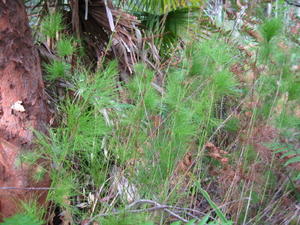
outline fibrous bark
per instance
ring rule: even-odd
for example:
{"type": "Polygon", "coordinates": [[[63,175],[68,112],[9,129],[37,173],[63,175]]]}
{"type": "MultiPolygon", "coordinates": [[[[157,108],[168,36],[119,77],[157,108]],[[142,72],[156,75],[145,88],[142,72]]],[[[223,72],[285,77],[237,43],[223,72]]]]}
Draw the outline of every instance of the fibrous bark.
{"type": "Polygon", "coordinates": [[[33,43],[23,0],[0,0],[0,220],[5,217],[11,216],[19,210],[18,202],[21,200],[27,200],[33,196],[41,202],[45,199],[46,193],[41,191],[26,190],[26,187],[48,186],[49,182],[45,179],[39,182],[35,182],[31,176],[36,168],[24,164],[18,165],[16,162],[21,153],[33,150],[33,130],[45,132],[48,117],[47,108],[45,101],[44,88],[41,73],[40,63],[37,52],[33,43]]]}

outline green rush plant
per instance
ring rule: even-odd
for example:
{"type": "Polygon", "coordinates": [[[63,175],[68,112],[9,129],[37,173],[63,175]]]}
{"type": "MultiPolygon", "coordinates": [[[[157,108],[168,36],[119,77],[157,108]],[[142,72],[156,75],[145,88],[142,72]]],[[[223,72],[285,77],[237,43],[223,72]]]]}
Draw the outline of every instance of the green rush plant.
{"type": "MultiPolygon", "coordinates": [[[[240,97],[238,85],[234,76],[229,69],[234,62],[237,52],[233,51],[226,42],[216,37],[207,41],[192,43],[190,47],[180,51],[182,59],[177,67],[170,67],[166,72],[165,87],[163,92],[158,92],[153,84],[156,78],[155,72],[143,64],[135,64],[135,76],[126,84],[121,85],[118,80],[117,62],[113,61],[104,65],[102,69],[92,72],[79,65],[74,71],[71,78],[70,65],[67,61],[67,57],[74,53],[74,39],[67,37],[63,37],[55,44],[55,49],[61,59],[52,62],[45,66],[49,81],[54,81],[58,78],[63,78],[71,81],[70,90],[74,97],[67,97],[57,106],[59,114],[60,126],[50,129],[48,137],[37,133],[39,149],[34,155],[24,155],[20,160],[26,161],[32,164],[41,157],[51,162],[50,170],[42,169],[33,174],[34,179],[39,180],[48,172],[52,181],[48,199],[63,210],[75,216],[84,217],[90,213],[90,209],[94,206],[94,212],[113,209],[105,204],[92,202],[89,198],[103,185],[101,196],[105,197],[111,191],[108,187],[112,167],[116,166],[124,170],[124,175],[129,181],[136,186],[141,196],[147,198],[156,198],[160,201],[170,201],[175,202],[186,193],[177,195],[170,181],[177,164],[189,150],[192,142],[199,142],[200,146],[205,144],[216,128],[222,123],[224,118],[219,118],[215,111],[222,98],[231,96],[240,97]],[[79,197],[84,203],[84,208],[77,207],[76,201],[79,197]],[[119,96],[121,92],[125,96],[119,96]]],[[[133,220],[146,221],[147,216],[140,215],[141,219],[127,215],[123,217],[106,217],[100,223],[118,224],[122,218],[125,224],[133,220]]],[[[118,199],[112,207],[122,208],[127,201],[118,199]]],[[[201,152],[199,154],[199,166],[202,160],[201,152]]]]}
{"type": "Polygon", "coordinates": [[[25,213],[23,214],[17,214],[9,218],[6,218],[2,224],[5,225],[15,225],[19,224],[28,225],[40,225],[44,224],[44,221],[42,221],[36,218],[29,214],[25,213]]]}
{"type": "Polygon", "coordinates": [[[53,63],[47,64],[44,66],[47,73],[46,79],[50,81],[54,81],[59,78],[68,78],[69,75],[70,77],[70,66],[67,62],[55,60],[51,62],[53,63]]]}
{"type": "Polygon", "coordinates": [[[117,78],[116,62],[112,62],[91,76],[89,71],[79,68],[72,77],[73,88],[75,95],[74,99],[67,99],[58,107],[61,114],[61,126],[50,130],[49,137],[39,136],[40,152],[53,163],[50,172],[52,184],[48,198],[59,206],[77,214],[78,210],[65,199],[71,199],[77,195],[86,195],[87,190],[92,191],[103,184],[109,175],[112,161],[122,168],[126,168],[126,173],[139,188],[141,195],[151,198],[159,194],[162,199],[166,197],[170,186],[168,179],[172,174],[178,161],[182,158],[187,151],[191,142],[200,139],[202,144],[206,142],[207,138],[222,121],[214,115],[214,109],[222,97],[230,95],[237,95],[237,84],[233,75],[228,70],[230,63],[234,61],[234,53],[226,48],[226,43],[215,40],[197,44],[194,55],[183,58],[180,70],[171,68],[168,72],[166,83],[165,93],[159,93],[152,84],[155,78],[155,73],[142,64],[135,65],[135,75],[131,81],[123,87],[127,94],[128,103],[122,102],[118,99],[116,86],[117,78]],[[207,70],[218,69],[218,73],[205,74],[201,65],[207,65],[207,70]],[[153,122],[154,117],[161,119],[161,124],[157,127],[153,122]],[[201,58],[198,54],[202,54],[206,50],[210,57],[201,58]],[[133,167],[128,166],[131,160],[137,161],[133,167]],[[193,66],[187,65],[191,59],[193,66]],[[212,63],[205,64],[208,59],[212,63]],[[196,63],[200,63],[198,67],[196,63]]]}
{"type": "Polygon", "coordinates": [[[74,46],[74,42],[72,38],[64,37],[57,42],[57,47],[56,45],[57,52],[60,57],[71,56],[74,52],[75,51],[74,46]]]}
{"type": "Polygon", "coordinates": [[[282,21],[278,18],[272,18],[274,19],[269,19],[267,20],[261,25],[260,30],[260,34],[261,34],[263,38],[263,42],[261,44],[260,52],[260,56],[263,61],[264,62],[268,61],[270,56],[272,53],[272,51],[276,51],[277,48],[273,41],[274,38],[279,35],[282,28],[282,21]]]}
{"type": "MultiPolygon", "coordinates": [[[[70,77],[71,69],[70,60],[66,59],[69,57],[75,52],[75,42],[73,38],[65,36],[61,36],[63,37],[59,37],[54,48],[57,53],[58,57],[49,63],[44,65],[44,68],[46,72],[46,76],[45,77],[48,81],[52,82],[60,78],[67,79],[70,77]]],[[[53,42],[54,38],[58,37],[57,35],[60,31],[64,29],[62,21],[62,14],[55,12],[57,13],[50,14],[45,17],[42,22],[42,33],[46,38],[50,38],[50,48],[54,47],[53,46],[53,42]]],[[[45,37],[39,37],[42,39],[45,37]]]]}
{"type": "Polygon", "coordinates": [[[43,20],[41,27],[42,31],[43,34],[51,38],[55,38],[57,33],[63,29],[62,20],[63,22],[62,15],[59,13],[55,12],[55,13],[47,15],[43,20]]]}
{"type": "Polygon", "coordinates": [[[178,161],[187,151],[190,142],[198,139],[205,141],[203,137],[199,138],[201,127],[206,127],[208,136],[221,121],[214,117],[213,110],[219,100],[226,95],[237,95],[237,84],[234,77],[228,70],[231,61],[233,62],[234,53],[229,51],[225,43],[219,44],[219,41],[209,41],[198,45],[194,50],[193,59],[188,58],[184,59],[180,69],[170,69],[166,81],[166,93],[160,96],[151,84],[154,78],[154,73],[141,64],[136,67],[136,75],[131,82],[127,85],[129,93],[129,98],[133,100],[132,106],[127,109],[123,127],[116,135],[122,137],[126,134],[131,141],[124,146],[122,141],[113,141],[123,146],[113,148],[117,154],[117,158],[121,158],[124,163],[131,157],[141,157],[141,154],[145,157],[144,162],[137,166],[139,172],[135,174],[140,184],[147,184],[143,190],[149,194],[156,190],[153,186],[164,185],[159,182],[165,180],[172,174],[178,161]],[[152,117],[157,114],[164,123],[160,126],[155,128],[158,132],[151,137],[152,117]],[[213,63],[207,64],[208,69],[212,70],[217,67],[220,73],[202,74],[202,67],[210,59],[213,63]],[[204,51],[209,51],[211,55],[202,58],[198,56],[204,51]],[[136,146],[141,146],[142,153],[135,150],[136,146]],[[202,63],[198,67],[196,63],[202,63]],[[190,59],[193,63],[188,63],[190,59]],[[221,50],[218,48],[223,45],[221,50]]]}
{"type": "Polygon", "coordinates": [[[46,222],[41,218],[43,218],[44,212],[46,210],[44,210],[38,206],[37,202],[36,202],[32,200],[29,202],[21,202],[21,204],[22,212],[14,215],[14,216],[7,218],[5,218],[3,223],[0,224],[7,225],[16,225],[20,224],[29,225],[42,225],[46,222]]]}

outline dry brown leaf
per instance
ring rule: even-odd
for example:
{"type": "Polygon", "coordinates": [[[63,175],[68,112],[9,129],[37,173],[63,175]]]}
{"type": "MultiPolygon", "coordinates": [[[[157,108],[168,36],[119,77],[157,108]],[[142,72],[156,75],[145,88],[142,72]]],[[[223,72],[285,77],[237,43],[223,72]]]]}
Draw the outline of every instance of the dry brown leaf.
{"type": "Polygon", "coordinates": [[[222,155],[226,155],[229,153],[215,146],[213,143],[209,142],[205,145],[205,146],[209,151],[208,155],[213,158],[217,160],[223,164],[224,165],[226,165],[228,162],[228,158],[227,158],[222,155]]]}
{"type": "Polygon", "coordinates": [[[185,154],[184,158],[180,161],[179,162],[177,165],[176,169],[175,170],[175,174],[178,175],[187,174],[187,173],[191,168],[193,164],[192,155],[193,154],[189,152],[185,154]]]}

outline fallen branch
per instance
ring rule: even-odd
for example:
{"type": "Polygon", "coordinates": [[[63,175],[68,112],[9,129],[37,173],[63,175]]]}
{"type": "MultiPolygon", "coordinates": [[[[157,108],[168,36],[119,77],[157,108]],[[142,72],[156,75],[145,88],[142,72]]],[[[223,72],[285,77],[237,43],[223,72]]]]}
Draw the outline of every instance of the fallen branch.
{"type": "Polygon", "coordinates": [[[39,190],[53,190],[56,188],[41,187],[26,187],[22,188],[18,187],[0,187],[0,190],[34,190],[32,191],[39,190]]]}
{"type": "Polygon", "coordinates": [[[88,225],[92,223],[96,218],[101,217],[109,216],[114,215],[118,215],[126,212],[127,213],[138,213],[149,212],[153,211],[162,210],[173,216],[179,220],[184,222],[187,223],[188,221],[176,213],[170,210],[175,208],[179,210],[182,209],[183,211],[183,208],[176,207],[165,205],[160,204],[152,200],[148,200],[142,199],[132,203],[125,208],[125,210],[121,210],[116,212],[109,213],[105,213],[99,214],[93,217],[88,221],[84,224],[87,225],[88,225]],[[130,208],[139,204],[151,204],[155,205],[154,207],[143,209],[137,209],[135,210],[130,208]]]}

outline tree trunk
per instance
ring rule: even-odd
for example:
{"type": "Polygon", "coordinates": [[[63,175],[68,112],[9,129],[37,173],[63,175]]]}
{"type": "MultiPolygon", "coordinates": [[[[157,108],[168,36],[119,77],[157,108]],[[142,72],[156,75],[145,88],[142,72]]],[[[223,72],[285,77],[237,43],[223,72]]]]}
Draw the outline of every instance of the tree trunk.
{"type": "Polygon", "coordinates": [[[31,175],[39,168],[22,164],[17,166],[16,161],[21,153],[32,150],[33,148],[33,129],[40,131],[45,132],[48,119],[48,113],[45,100],[44,87],[42,79],[39,57],[33,43],[23,0],[0,0],[0,219],[10,216],[18,211],[18,201],[33,198],[38,199],[40,203],[44,202],[47,192],[28,190],[28,187],[48,186],[50,180],[46,178],[39,182],[35,182],[31,175]]]}

